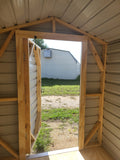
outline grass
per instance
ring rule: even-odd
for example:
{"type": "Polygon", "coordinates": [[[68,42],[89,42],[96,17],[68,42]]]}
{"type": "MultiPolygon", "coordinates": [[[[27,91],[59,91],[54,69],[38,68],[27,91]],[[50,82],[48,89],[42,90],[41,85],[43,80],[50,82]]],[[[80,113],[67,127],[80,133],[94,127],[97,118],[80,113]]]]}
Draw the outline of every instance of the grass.
{"type": "MultiPolygon", "coordinates": [[[[42,112],[42,120],[43,122],[40,131],[33,149],[37,152],[44,152],[49,150],[49,147],[51,143],[52,145],[52,140],[50,136],[50,132],[53,130],[49,126],[45,123],[50,120],[52,121],[59,120],[63,122],[63,125],[59,127],[62,129],[64,129],[64,126],[66,121],[70,123],[70,124],[77,123],[78,123],[79,119],[79,109],[77,108],[73,109],[57,108],[52,108],[50,109],[43,109],[42,112]]],[[[69,96],[75,95],[79,95],[80,91],[80,76],[78,76],[76,80],[67,80],[49,79],[42,79],[42,96],[47,95],[55,95],[62,96],[71,95],[69,96]]]]}
{"type": "Polygon", "coordinates": [[[33,149],[35,150],[33,151],[40,152],[38,153],[48,151],[49,146],[52,142],[50,135],[50,132],[53,130],[50,128],[49,127],[46,123],[42,123],[42,125],[38,136],[35,144],[33,149]]]}
{"type": "Polygon", "coordinates": [[[80,82],[79,78],[80,80],[79,76],[76,80],[66,80],[52,79],[48,79],[46,78],[42,79],[42,96],[49,95],[49,96],[52,95],[60,96],[61,94],[61,96],[72,95],[79,95],[80,91],[80,82]]]}
{"type": "Polygon", "coordinates": [[[46,109],[42,110],[42,121],[46,121],[53,120],[51,121],[57,120],[64,121],[69,120],[70,124],[71,123],[73,122],[78,123],[79,119],[79,110],[78,108],[72,109],[58,108],[53,108],[51,109],[46,109]]]}
{"type": "Polygon", "coordinates": [[[44,123],[42,123],[42,127],[41,128],[35,144],[33,149],[34,149],[35,152],[44,152],[49,150],[49,146],[52,144],[52,140],[50,136],[50,132],[52,131],[52,128],[49,127],[46,123],[46,122],[50,120],[52,121],[59,120],[63,122],[63,126],[60,126],[60,128],[64,130],[64,126],[66,121],[71,124],[74,123],[78,123],[79,119],[79,109],[71,109],[57,108],[59,109],[55,108],[51,108],[53,109],[46,109],[42,110],[42,120],[44,123]]]}

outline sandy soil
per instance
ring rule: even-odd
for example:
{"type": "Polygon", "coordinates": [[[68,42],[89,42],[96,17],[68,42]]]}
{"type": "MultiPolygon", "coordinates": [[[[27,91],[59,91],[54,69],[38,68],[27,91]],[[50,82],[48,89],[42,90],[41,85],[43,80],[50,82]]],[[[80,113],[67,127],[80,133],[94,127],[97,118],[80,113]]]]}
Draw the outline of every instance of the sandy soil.
{"type": "Polygon", "coordinates": [[[78,108],[79,106],[79,96],[42,96],[41,99],[42,105],[42,109],[57,108],[78,108]]]}
{"type": "MultiPolygon", "coordinates": [[[[53,122],[47,122],[47,123],[53,130],[51,131],[52,143],[49,148],[50,151],[55,150],[67,148],[76,147],[78,146],[78,125],[76,124],[69,124],[68,122],[64,122],[58,121],[57,120],[53,122]]],[[[59,108],[78,108],[79,106],[79,96],[42,96],[42,109],[59,108]]]]}
{"type": "Polygon", "coordinates": [[[49,148],[50,151],[55,150],[67,148],[76,147],[78,146],[78,126],[77,124],[73,124],[65,123],[58,121],[54,122],[48,122],[48,125],[51,126],[49,127],[54,129],[51,131],[52,143],[49,148]]]}

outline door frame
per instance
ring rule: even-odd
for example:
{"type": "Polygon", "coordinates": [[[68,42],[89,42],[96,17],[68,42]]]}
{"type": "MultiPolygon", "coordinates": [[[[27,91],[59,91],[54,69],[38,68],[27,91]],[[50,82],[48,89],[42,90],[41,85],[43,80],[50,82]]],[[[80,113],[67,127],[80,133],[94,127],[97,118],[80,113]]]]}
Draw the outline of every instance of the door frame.
{"type": "MultiPolygon", "coordinates": [[[[85,107],[86,87],[86,78],[87,60],[88,42],[88,38],[89,37],[85,36],[70,34],[52,33],[44,32],[28,31],[22,30],[17,30],[15,31],[16,35],[16,47],[17,67],[17,73],[18,93],[18,114],[19,120],[18,118],[19,132],[19,157],[24,160],[24,157],[26,153],[26,146],[29,148],[28,151],[30,150],[30,143],[29,141],[26,145],[26,135],[25,131],[26,126],[25,121],[26,114],[25,116],[25,111],[26,103],[25,105],[26,95],[24,88],[25,83],[24,81],[25,77],[24,68],[24,46],[27,44],[24,44],[23,40],[30,38],[34,38],[36,35],[38,39],[45,39],[58,40],[77,41],[82,42],[81,68],[80,85],[80,94],[79,119],[79,127],[78,142],[79,150],[83,149],[84,147],[84,136],[85,116],[85,107]]],[[[29,110],[28,114],[30,114],[30,104],[29,106],[29,110]]],[[[28,140],[31,139],[29,134],[28,140]]],[[[28,123],[28,127],[30,130],[30,126],[28,123]]],[[[31,119],[30,118],[29,116],[31,115],[27,115],[29,118],[27,119],[31,119]]],[[[27,98],[30,98],[28,93],[29,96],[27,98]]]]}

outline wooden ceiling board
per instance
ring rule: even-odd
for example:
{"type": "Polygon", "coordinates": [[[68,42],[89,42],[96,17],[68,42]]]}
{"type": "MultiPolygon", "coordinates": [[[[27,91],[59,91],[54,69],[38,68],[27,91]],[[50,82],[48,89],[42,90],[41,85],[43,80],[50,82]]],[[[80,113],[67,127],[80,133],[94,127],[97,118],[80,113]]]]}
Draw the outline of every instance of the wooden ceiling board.
{"type": "Polygon", "coordinates": [[[1,27],[5,27],[14,26],[12,25],[16,24],[16,20],[13,10],[11,3],[11,1],[7,0],[3,0],[1,1],[0,2],[0,25],[1,27]]]}
{"type": "Polygon", "coordinates": [[[91,31],[90,33],[94,35],[98,35],[99,37],[99,35],[104,33],[108,31],[109,30],[111,30],[117,26],[120,25],[120,12],[118,15],[108,21],[102,25],[91,31]]]}
{"type": "Polygon", "coordinates": [[[63,20],[69,22],[69,23],[73,21],[76,16],[81,13],[81,12],[84,8],[87,4],[88,5],[89,2],[90,4],[91,0],[85,0],[87,1],[79,0],[75,0],[71,2],[70,5],[63,16],[60,18],[63,20]]]}
{"type": "Polygon", "coordinates": [[[89,32],[90,31],[96,28],[100,25],[101,25],[113,17],[120,12],[120,1],[118,0],[115,1],[110,5],[103,10],[97,15],[87,23],[80,28],[82,29],[89,32]]]}
{"type": "Polygon", "coordinates": [[[40,18],[41,19],[45,18],[49,16],[50,16],[50,14],[54,8],[55,0],[43,0],[41,13],[40,18]]]}
{"type": "Polygon", "coordinates": [[[25,12],[24,1],[18,0],[12,0],[11,3],[13,7],[16,19],[16,24],[26,23],[25,22],[25,12]]]}
{"type": "Polygon", "coordinates": [[[118,40],[120,37],[120,25],[118,26],[111,30],[101,35],[99,35],[99,38],[104,39],[108,40],[106,41],[111,41],[116,39],[116,36],[118,40]]]}
{"type": "Polygon", "coordinates": [[[98,1],[94,0],[82,11],[82,12],[73,22],[72,24],[76,26],[77,26],[81,27],[91,19],[97,14],[104,8],[112,2],[114,0],[96,0],[98,1]]]}
{"type": "Polygon", "coordinates": [[[0,0],[0,28],[13,26],[17,24],[22,24],[26,22],[29,22],[34,21],[38,19],[43,19],[47,17],[52,16],[58,17],[64,21],[70,23],[75,26],[78,27],[84,31],[86,31],[93,35],[94,35],[107,41],[116,40],[114,39],[120,38],[120,32],[119,28],[120,22],[120,0],[67,0],[0,0]]]}
{"type": "Polygon", "coordinates": [[[54,8],[51,10],[51,13],[49,13],[49,16],[61,17],[63,15],[67,8],[69,4],[70,2],[71,4],[71,0],[55,0],[54,8]]]}
{"type": "Polygon", "coordinates": [[[41,13],[43,4],[43,0],[29,0],[29,15],[30,21],[34,21],[40,18],[41,13]]]}
{"type": "Polygon", "coordinates": [[[26,23],[28,21],[29,22],[30,21],[29,12],[29,0],[25,0],[23,1],[24,3],[24,8],[25,14],[24,15],[26,23]]]}

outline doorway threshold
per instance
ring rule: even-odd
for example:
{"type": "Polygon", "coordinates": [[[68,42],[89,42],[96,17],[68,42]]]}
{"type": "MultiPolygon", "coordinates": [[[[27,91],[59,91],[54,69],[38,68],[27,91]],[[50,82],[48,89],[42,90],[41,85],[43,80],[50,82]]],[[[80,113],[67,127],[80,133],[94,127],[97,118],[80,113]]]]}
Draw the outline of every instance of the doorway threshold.
{"type": "Polygon", "coordinates": [[[46,152],[36,154],[32,154],[26,157],[27,160],[32,159],[32,160],[36,159],[38,160],[39,157],[39,160],[55,160],[53,159],[57,160],[55,159],[59,160],[58,157],[61,159],[70,160],[76,159],[77,160],[84,160],[82,157],[82,156],[79,151],[79,148],[78,147],[75,147],[71,148],[63,149],[59,150],[46,152]]]}

